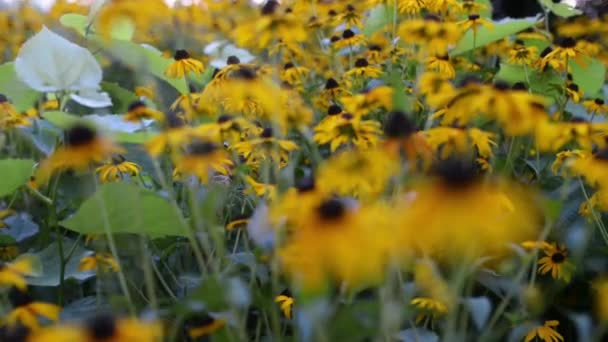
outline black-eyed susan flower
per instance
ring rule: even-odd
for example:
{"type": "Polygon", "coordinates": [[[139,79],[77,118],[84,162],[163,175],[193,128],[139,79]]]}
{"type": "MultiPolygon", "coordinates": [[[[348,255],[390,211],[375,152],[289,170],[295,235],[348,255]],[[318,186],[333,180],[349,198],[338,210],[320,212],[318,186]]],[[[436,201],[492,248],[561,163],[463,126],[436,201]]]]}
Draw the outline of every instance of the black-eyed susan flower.
{"type": "Polygon", "coordinates": [[[339,26],[342,23],[344,23],[347,29],[350,28],[362,28],[362,15],[363,11],[361,9],[357,9],[352,3],[347,4],[345,9],[333,17],[333,22],[335,26],[339,26]]]}
{"type": "Polygon", "coordinates": [[[437,163],[434,168],[438,178],[419,183],[411,189],[414,198],[405,197],[401,209],[401,217],[398,232],[400,243],[404,251],[430,256],[449,263],[454,258],[476,258],[480,256],[504,256],[507,251],[507,244],[522,241],[535,236],[542,225],[541,212],[533,196],[524,189],[506,180],[498,179],[486,182],[481,177],[472,160],[452,158],[437,163]],[[413,232],[413,227],[424,222],[425,230],[413,232]]]}
{"type": "Polygon", "coordinates": [[[470,14],[466,19],[460,22],[463,30],[464,31],[472,30],[475,38],[480,27],[484,27],[488,29],[493,29],[494,25],[488,20],[482,17],[478,14],[470,14]]]}
{"type": "Polygon", "coordinates": [[[94,254],[83,257],[80,261],[78,269],[81,273],[82,272],[93,270],[98,270],[102,272],[116,272],[121,268],[116,260],[111,254],[105,253],[96,253],[94,254]]]}
{"type": "Polygon", "coordinates": [[[471,15],[479,13],[485,10],[487,10],[488,6],[482,3],[478,2],[474,0],[464,0],[459,3],[460,7],[459,9],[463,12],[468,15],[471,15]]]}
{"type": "Polygon", "coordinates": [[[359,58],[354,62],[354,67],[345,72],[344,76],[347,78],[357,77],[374,78],[378,77],[382,74],[382,70],[379,66],[370,65],[368,61],[364,58],[359,58]]]}
{"type": "Polygon", "coordinates": [[[440,157],[444,159],[454,154],[467,154],[473,147],[476,153],[483,158],[487,159],[493,156],[493,148],[497,146],[494,133],[483,131],[477,128],[465,129],[446,127],[436,127],[425,131],[426,136],[426,140],[433,150],[439,153],[440,157]]]}
{"type": "Polygon", "coordinates": [[[362,34],[356,33],[350,29],[347,29],[342,32],[341,38],[333,43],[332,46],[334,46],[338,49],[348,48],[351,49],[355,49],[361,46],[365,45],[366,41],[362,34]]]}
{"type": "Polygon", "coordinates": [[[145,98],[145,99],[149,99],[151,100],[155,98],[155,89],[154,85],[151,85],[147,86],[139,86],[135,87],[134,92],[140,99],[145,98]]]}
{"type": "Polygon", "coordinates": [[[150,108],[142,101],[135,101],[129,105],[127,114],[124,116],[124,120],[128,122],[140,122],[145,119],[152,119],[158,121],[162,121],[166,115],[156,110],[150,108]]]}
{"type": "Polygon", "coordinates": [[[420,160],[425,168],[429,166],[432,159],[433,150],[426,140],[424,133],[418,130],[412,120],[403,112],[396,111],[389,113],[384,124],[384,133],[386,140],[385,144],[388,151],[394,155],[399,155],[402,151],[408,160],[415,168],[420,160]]]}
{"type": "Polygon", "coordinates": [[[39,316],[52,321],[58,321],[61,308],[54,304],[34,301],[28,294],[19,290],[12,290],[9,295],[9,298],[13,307],[12,311],[7,315],[6,322],[9,326],[13,326],[20,324],[34,331],[40,329],[39,316]]]}
{"type": "Polygon", "coordinates": [[[550,67],[557,71],[562,72],[566,70],[566,65],[565,61],[559,58],[555,58],[554,59],[555,55],[551,55],[554,50],[549,46],[544,49],[540,54],[538,59],[535,64],[535,67],[539,70],[544,72],[550,67]],[[549,54],[551,57],[549,58],[549,54]]]}
{"type": "Polygon", "coordinates": [[[354,289],[377,282],[383,275],[383,266],[386,261],[386,227],[378,208],[358,208],[338,198],[328,198],[315,205],[313,214],[301,221],[299,226],[290,228],[291,233],[279,251],[279,255],[282,268],[291,279],[294,287],[305,292],[315,292],[323,289],[334,280],[350,289],[354,289]],[[365,253],[360,252],[365,245],[365,253]]]}
{"type": "Polygon", "coordinates": [[[223,147],[221,147],[214,143],[207,141],[195,141],[188,146],[185,153],[177,158],[175,173],[197,176],[200,181],[205,184],[209,182],[209,177],[212,172],[216,172],[222,175],[226,176],[230,175],[230,170],[234,163],[230,160],[229,156],[223,147]]]}
{"type": "Polygon", "coordinates": [[[512,48],[509,52],[508,62],[512,64],[532,66],[536,62],[539,57],[538,48],[534,46],[526,46],[524,42],[520,40],[516,40],[512,48]]]}
{"type": "Polygon", "coordinates": [[[450,46],[458,42],[464,32],[458,23],[452,22],[442,22],[437,16],[428,15],[423,19],[419,19],[407,20],[400,24],[398,31],[400,38],[406,43],[419,45],[422,49],[426,56],[431,55],[446,55],[450,46]]]}
{"type": "Polygon", "coordinates": [[[49,180],[52,175],[68,170],[75,170],[79,171],[86,170],[93,164],[102,162],[109,159],[114,153],[125,153],[124,149],[114,144],[106,137],[100,135],[91,127],[82,123],[78,123],[65,131],[63,146],[58,148],[46,159],[42,161],[35,175],[36,181],[40,184],[44,184],[49,180]]]}
{"type": "Polygon", "coordinates": [[[417,15],[421,13],[422,11],[426,9],[427,4],[427,0],[400,0],[397,2],[397,6],[399,13],[407,14],[411,16],[417,15]]]}
{"type": "Polygon", "coordinates": [[[341,146],[349,144],[362,148],[369,148],[375,146],[379,141],[379,137],[381,132],[379,122],[372,120],[363,120],[349,113],[342,113],[340,116],[331,122],[332,125],[327,124],[315,127],[314,141],[321,145],[330,144],[330,151],[335,151],[341,146]]]}
{"type": "Polygon", "coordinates": [[[378,110],[384,110],[388,111],[392,110],[394,91],[392,87],[382,85],[366,91],[350,96],[345,96],[340,99],[340,102],[344,105],[345,111],[352,114],[357,117],[363,117],[373,113],[378,110]]]}
{"type": "Polygon", "coordinates": [[[570,82],[570,83],[566,85],[566,94],[571,101],[575,103],[579,103],[581,99],[584,95],[582,91],[579,86],[575,83],[570,82]]]}
{"type": "Polygon", "coordinates": [[[594,291],[595,304],[594,307],[595,312],[600,321],[604,322],[608,321],[608,280],[603,276],[594,281],[592,287],[594,291]]]}
{"type": "Polygon", "coordinates": [[[121,155],[119,154],[112,157],[110,162],[96,168],[96,172],[100,175],[99,176],[101,183],[105,183],[118,181],[123,179],[127,176],[133,177],[138,175],[141,169],[139,165],[133,162],[128,161],[121,155]]]}
{"type": "Polygon", "coordinates": [[[275,301],[279,306],[281,311],[285,318],[290,319],[292,319],[293,315],[293,308],[295,301],[295,300],[288,291],[284,291],[283,293],[275,297],[275,301]]]}
{"type": "Polygon", "coordinates": [[[324,163],[319,169],[316,182],[320,190],[326,192],[331,192],[345,196],[354,196],[366,201],[376,197],[385,190],[389,181],[399,170],[398,160],[394,159],[394,155],[388,153],[382,149],[371,149],[367,150],[353,150],[345,151],[334,156],[324,163]]]}
{"type": "Polygon", "coordinates": [[[564,341],[563,336],[555,329],[559,325],[559,321],[555,320],[544,321],[544,324],[541,326],[537,326],[530,330],[526,336],[523,342],[530,342],[538,339],[543,342],[555,342],[564,341]]]}
{"type": "Polygon", "coordinates": [[[167,113],[165,119],[163,120],[164,124],[164,128],[162,132],[157,135],[145,144],[146,149],[151,156],[157,157],[166,151],[167,147],[173,153],[178,150],[189,140],[193,137],[193,131],[191,127],[186,125],[183,119],[175,113],[167,113]]]}
{"type": "Polygon", "coordinates": [[[191,72],[199,76],[204,70],[203,64],[199,61],[191,57],[187,50],[177,50],[173,56],[174,61],[169,65],[165,71],[165,75],[170,78],[175,78],[179,79],[189,75],[191,72]]]}
{"type": "Polygon", "coordinates": [[[207,315],[198,322],[197,321],[196,327],[190,328],[188,330],[188,335],[193,339],[198,339],[207,336],[209,336],[226,326],[226,321],[221,319],[215,318],[207,315]]]}
{"type": "Polygon", "coordinates": [[[253,177],[249,176],[245,176],[245,180],[247,187],[244,193],[247,194],[254,194],[261,198],[265,198],[271,201],[276,197],[277,191],[277,186],[274,184],[267,184],[256,181],[253,177]]]}
{"type": "Polygon", "coordinates": [[[282,72],[280,76],[282,81],[286,82],[291,85],[298,85],[302,83],[307,75],[310,73],[309,69],[303,66],[297,66],[293,63],[289,62],[284,65],[282,72]]]}
{"type": "Polygon", "coordinates": [[[579,48],[575,39],[571,37],[562,37],[557,43],[556,47],[551,51],[546,54],[543,58],[547,64],[551,60],[556,60],[563,63],[567,66],[569,60],[574,60],[578,64],[584,67],[587,65],[583,59],[587,54],[579,48]]]}
{"type": "Polygon", "coordinates": [[[27,257],[23,257],[15,260],[9,263],[4,263],[0,264],[0,286],[12,286],[24,292],[27,287],[27,283],[24,276],[33,275],[33,262],[31,258],[27,257]]]}
{"type": "Polygon", "coordinates": [[[448,55],[442,56],[432,56],[428,58],[426,64],[427,70],[434,71],[439,73],[443,75],[448,79],[452,79],[456,77],[456,72],[453,65],[450,63],[450,59],[448,55]]]}
{"type": "Polygon", "coordinates": [[[570,282],[575,266],[568,260],[568,249],[563,245],[555,243],[549,243],[542,241],[539,242],[535,241],[527,241],[521,244],[528,249],[540,249],[545,255],[538,260],[538,273],[545,275],[546,274],[550,274],[553,279],[563,279],[566,283],[570,282]]]}
{"type": "Polygon", "coordinates": [[[289,158],[290,151],[291,152],[298,149],[297,144],[290,140],[278,138],[274,136],[274,130],[268,127],[263,129],[259,136],[251,139],[234,144],[231,148],[245,158],[251,166],[255,167],[259,166],[259,163],[264,160],[270,160],[277,163],[281,166],[285,166],[289,158]]]}
{"type": "Polygon", "coordinates": [[[607,105],[603,98],[596,98],[594,99],[587,100],[582,103],[582,104],[587,110],[589,114],[596,115],[600,115],[607,116],[608,114],[608,103],[607,105]]]}
{"type": "Polygon", "coordinates": [[[420,297],[416,297],[411,300],[410,304],[416,308],[419,313],[416,318],[416,323],[420,323],[427,319],[435,320],[441,317],[446,315],[448,312],[448,308],[445,304],[440,301],[436,300],[432,298],[420,297]]]}

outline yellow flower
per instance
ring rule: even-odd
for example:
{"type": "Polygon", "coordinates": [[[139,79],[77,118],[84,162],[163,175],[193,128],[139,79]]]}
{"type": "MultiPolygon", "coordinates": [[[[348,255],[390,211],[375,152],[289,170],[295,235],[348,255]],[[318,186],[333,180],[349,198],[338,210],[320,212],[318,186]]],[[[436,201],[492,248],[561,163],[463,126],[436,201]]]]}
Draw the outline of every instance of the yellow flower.
{"type": "Polygon", "coordinates": [[[387,226],[382,218],[386,218],[387,213],[379,207],[355,207],[338,198],[329,198],[313,205],[312,214],[300,221],[298,225],[290,228],[290,234],[278,252],[282,268],[289,276],[296,288],[306,292],[315,292],[324,289],[333,279],[350,289],[357,289],[363,286],[374,284],[382,279],[387,256],[388,236],[387,226]]]}
{"type": "Polygon", "coordinates": [[[456,77],[456,72],[453,65],[451,64],[448,54],[443,56],[432,56],[427,59],[426,68],[431,71],[435,71],[443,75],[448,79],[452,79],[456,77]]]}
{"type": "Polygon", "coordinates": [[[411,197],[405,195],[398,205],[398,238],[402,253],[435,257],[439,260],[449,263],[455,260],[470,259],[474,260],[480,256],[504,256],[508,251],[508,244],[528,239],[535,236],[542,225],[540,208],[536,205],[534,196],[525,189],[503,179],[485,181],[477,173],[472,160],[452,158],[439,162],[435,167],[436,178],[414,185],[410,190],[411,197]],[[419,230],[413,228],[424,225],[425,229],[419,230]]]}
{"type": "Polygon", "coordinates": [[[227,153],[224,149],[211,142],[203,141],[198,141],[189,145],[186,154],[177,158],[175,172],[178,174],[184,174],[197,176],[200,181],[204,184],[209,183],[209,176],[211,172],[216,172],[222,175],[226,176],[230,175],[230,168],[234,165],[227,153]]]}
{"type": "Polygon", "coordinates": [[[387,139],[385,145],[388,152],[398,157],[403,151],[412,168],[417,169],[419,159],[424,169],[429,167],[433,156],[433,152],[432,148],[426,139],[424,132],[418,131],[411,119],[403,112],[396,111],[388,114],[387,118],[384,125],[384,134],[387,139]]]}
{"type": "Polygon", "coordinates": [[[474,36],[476,36],[480,27],[484,27],[488,29],[493,29],[494,27],[493,23],[483,18],[478,14],[470,14],[466,20],[459,22],[462,26],[463,31],[467,31],[471,29],[473,32],[474,36]]]}
{"type": "Polygon", "coordinates": [[[370,65],[368,61],[364,58],[360,58],[355,61],[353,68],[345,72],[344,76],[347,78],[357,77],[376,78],[380,76],[383,72],[380,67],[370,65]]]}
{"type": "Polygon", "coordinates": [[[282,71],[281,76],[281,80],[291,85],[298,85],[302,83],[307,75],[311,72],[308,68],[301,66],[296,66],[291,62],[285,64],[282,71]]]}
{"type": "Polygon", "coordinates": [[[245,176],[245,180],[248,186],[246,190],[245,189],[245,194],[253,193],[257,196],[262,198],[266,198],[271,202],[276,196],[277,190],[276,185],[270,184],[266,184],[258,182],[251,176],[245,176]]]}
{"type": "Polygon", "coordinates": [[[411,44],[416,44],[422,47],[424,52],[428,55],[447,55],[449,47],[457,43],[461,38],[463,31],[458,23],[450,22],[443,22],[436,16],[429,15],[422,19],[417,19],[405,21],[399,26],[398,33],[403,42],[411,44]]]}
{"type": "Polygon", "coordinates": [[[216,319],[212,317],[208,316],[203,319],[197,327],[188,329],[188,334],[191,339],[198,339],[212,334],[224,327],[227,323],[221,319],[216,319]]]}
{"type": "Polygon", "coordinates": [[[447,306],[443,303],[439,301],[435,300],[431,298],[417,297],[412,299],[410,304],[423,312],[416,317],[416,323],[422,322],[427,315],[430,315],[432,319],[436,319],[447,314],[448,310],[447,306]]]}
{"type": "Polygon", "coordinates": [[[320,166],[316,182],[321,190],[325,192],[333,192],[345,196],[354,196],[367,201],[379,195],[385,190],[390,178],[397,174],[399,167],[398,160],[392,155],[386,152],[382,149],[371,149],[367,150],[348,150],[333,156],[320,166]]]}
{"type": "Polygon", "coordinates": [[[596,115],[602,115],[607,116],[608,114],[608,106],[602,98],[595,98],[597,99],[587,100],[582,103],[589,113],[589,114],[596,115]]]}
{"type": "Polygon", "coordinates": [[[88,169],[92,164],[102,162],[110,158],[110,156],[116,153],[125,153],[124,149],[115,145],[105,137],[101,136],[90,127],[83,124],[76,124],[65,132],[64,142],[64,146],[58,148],[46,159],[41,162],[39,168],[36,173],[35,178],[38,184],[46,184],[52,175],[62,172],[69,169],[73,170],[82,171],[88,169]]]}
{"type": "Polygon", "coordinates": [[[145,103],[141,101],[135,101],[129,105],[127,114],[124,116],[124,120],[128,122],[140,122],[144,119],[153,119],[160,122],[164,119],[165,115],[160,112],[147,107],[145,103]]]}
{"type": "Polygon", "coordinates": [[[39,302],[34,301],[28,294],[19,290],[14,290],[9,293],[9,298],[14,309],[7,316],[6,321],[9,326],[13,326],[20,324],[34,331],[38,330],[40,327],[38,317],[43,317],[46,319],[53,321],[58,321],[61,308],[54,304],[39,302]]]}
{"type": "Polygon", "coordinates": [[[355,34],[351,29],[347,29],[343,31],[343,32],[339,40],[332,41],[332,46],[337,49],[341,49],[345,48],[354,49],[359,47],[365,45],[366,41],[362,34],[355,34]]]}
{"type": "Polygon", "coordinates": [[[598,318],[603,322],[608,321],[608,280],[603,277],[594,281],[592,287],[595,291],[595,303],[594,307],[598,318]]]}
{"type": "Polygon", "coordinates": [[[275,298],[275,302],[279,304],[280,305],[280,309],[283,314],[287,319],[291,319],[292,317],[292,313],[294,302],[295,302],[293,297],[292,297],[288,294],[281,294],[275,298]]]}
{"type": "Polygon", "coordinates": [[[134,177],[139,175],[140,170],[140,166],[136,163],[127,161],[122,155],[117,155],[111,158],[111,162],[96,168],[96,171],[99,175],[101,183],[113,182],[121,180],[126,176],[134,177]]]}
{"type": "Polygon", "coordinates": [[[45,328],[35,333],[32,337],[32,341],[43,342],[65,342],[82,341],[99,342],[103,341],[122,342],[130,342],[134,341],[143,342],[156,342],[162,339],[163,334],[162,325],[154,322],[144,322],[134,319],[118,319],[108,314],[98,314],[98,315],[86,321],[82,326],[72,325],[57,325],[45,328]]]}
{"type": "Polygon", "coordinates": [[[290,152],[298,149],[297,144],[292,141],[274,137],[274,132],[272,128],[265,128],[259,135],[259,137],[234,144],[231,148],[246,158],[248,165],[257,168],[262,161],[269,160],[278,163],[281,168],[286,165],[289,159],[290,152]]]}
{"type": "Polygon", "coordinates": [[[586,64],[583,59],[587,54],[582,50],[581,50],[576,41],[576,40],[571,37],[565,37],[560,39],[556,46],[553,50],[549,52],[543,57],[544,63],[548,63],[552,60],[556,60],[562,63],[567,64],[567,60],[573,60],[582,67],[586,67],[586,64]]]}
{"type": "Polygon", "coordinates": [[[98,253],[81,258],[78,270],[81,272],[92,270],[99,270],[103,272],[117,272],[120,268],[118,263],[111,254],[103,253],[98,253]]]}
{"type": "Polygon", "coordinates": [[[369,148],[374,146],[379,142],[380,129],[380,125],[377,121],[371,120],[363,120],[348,113],[343,113],[329,124],[319,125],[315,127],[314,141],[321,145],[329,143],[331,152],[335,151],[340,147],[349,144],[362,148],[369,148]]]}
{"type": "Polygon", "coordinates": [[[558,333],[555,328],[559,325],[559,321],[555,320],[545,321],[544,326],[538,326],[529,331],[525,338],[525,342],[530,342],[537,338],[544,342],[555,342],[564,341],[563,336],[558,333]]]}
{"type": "Polygon", "coordinates": [[[24,276],[33,275],[33,266],[32,259],[25,257],[21,257],[9,263],[4,263],[0,264],[0,286],[14,286],[19,290],[23,291],[28,287],[24,276]]]}
{"type": "Polygon", "coordinates": [[[508,62],[512,64],[521,65],[525,65],[530,66],[534,64],[538,58],[538,48],[534,46],[527,47],[523,42],[518,40],[513,47],[509,52],[508,62]]]}
{"type": "Polygon", "coordinates": [[[151,86],[137,86],[134,91],[136,95],[140,98],[155,99],[155,94],[154,87],[153,85],[151,86]]]}
{"type": "Polygon", "coordinates": [[[199,61],[190,57],[190,54],[185,50],[176,50],[174,57],[174,62],[171,63],[165,71],[164,74],[169,78],[180,79],[192,73],[199,75],[204,71],[203,64],[199,61]]]}
{"type": "Polygon", "coordinates": [[[579,103],[584,94],[582,92],[580,88],[577,84],[573,83],[569,83],[566,87],[566,95],[575,103],[579,103]]]}
{"type": "Polygon", "coordinates": [[[175,153],[177,151],[195,135],[191,126],[186,126],[182,118],[170,112],[165,119],[166,128],[161,133],[157,135],[145,144],[147,152],[153,157],[157,157],[163,153],[164,153],[168,146],[171,153],[175,153]]]}
{"type": "Polygon", "coordinates": [[[538,264],[539,266],[538,273],[543,274],[551,273],[552,278],[557,279],[562,279],[566,282],[570,281],[574,269],[574,265],[568,261],[568,249],[564,246],[553,243],[551,244],[544,244],[542,249],[545,255],[545,256],[539,259],[538,264]]]}
{"type": "Polygon", "coordinates": [[[397,4],[399,13],[407,14],[411,16],[420,14],[426,8],[427,4],[426,5],[427,0],[398,0],[397,4]]]}

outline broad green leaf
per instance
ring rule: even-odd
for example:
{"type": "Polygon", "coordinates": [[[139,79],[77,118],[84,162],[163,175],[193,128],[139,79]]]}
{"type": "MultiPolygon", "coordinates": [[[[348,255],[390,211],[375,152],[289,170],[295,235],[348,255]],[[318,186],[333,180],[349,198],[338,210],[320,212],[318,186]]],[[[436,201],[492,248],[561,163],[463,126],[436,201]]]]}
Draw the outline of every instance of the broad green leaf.
{"type": "Polygon", "coordinates": [[[572,59],[569,64],[572,71],[573,80],[584,92],[588,96],[596,96],[604,84],[606,75],[606,66],[601,62],[595,58],[584,58],[583,61],[586,66],[582,66],[572,59]]]}
{"type": "Polygon", "coordinates": [[[21,186],[27,182],[32,174],[33,168],[35,164],[34,160],[22,159],[5,159],[0,161],[0,168],[2,176],[0,178],[0,198],[11,194],[21,186]]]}
{"type": "Polygon", "coordinates": [[[24,111],[33,107],[36,101],[40,96],[38,92],[30,88],[17,77],[13,62],[11,62],[0,65],[0,94],[4,94],[13,104],[17,110],[24,111]]]}
{"type": "MultiPolygon", "coordinates": [[[[133,37],[136,29],[134,22],[130,19],[126,17],[115,18],[112,24],[110,35],[111,39],[131,41],[133,37]]],[[[61,24],[66,27],[71,28],[83,36],[87,35],[87,29],[90,25],[90,21],[88,17],[80,14],[69,13],[63,15],[60,19],[61,24]]]]}
{"type": "Polygon", "coordinates": [[[156,133],[150,132],[135,132],[131,133],[123,132],[116,132],[113,134],[114,140],[121,143],[130,144],[143,144],[149,141],[156,136],[156,133]]]}
{"type": "Polygon", "coordinates": [[[77,32],[82,35],[86,35],[86,29],[89,22],[87,17],[79,14],[69,13],[61,16],[60,22],[63,26],[74,29],[77,32]]]}
{"type": "Polygon", "coordinates": [[[458,55],[476,48],[482,47],[531,27],[537,22],[533,19],[519,19],[515,20],[511,20],[504,22],[495,22],[493,28],[479,27],[476,37],[471,30],[467,31],[454,50],[449,54],[453,56],[458,55]]]}
{"type": "Polygon", "coordinates": [[[51,111],[43,113],[43,119],[51,123],[57,127],[62,129],[66,129],[77,123],[80,119],[78,116],[59,111],[51,111]]]}
{"type": "MultiPolygon", "coordinates": [[[[35,286],[41,286],[52,287],[60,285],[60,266],[61,262],[58,251],[58,242],[53,242],[44,249],[34,254],[41,262],[41,274],[35,277],[26,277],[28,284],[35,286]]],[[[80,245],[76,245],[72,254],[65,267],[64,279],[69,279],[73,278],[79,281],[83,281],[92,277],[95,275],[95,271],[80,272],[79,269],[80,260],[91,253],[80,245]]],[[[75,241],[64,237],[62,242],[64,250],[70,251],[75,241]]]]}
{"type": "Polygon", "coordinates": [[[171,85],[182,94],[188,94],[188,89],[187,82],[183,79],[171,79],[166,77],[164,73],[168,66],[173,63],[173,59],[163,57],[159,52],[152,49],[148,49],[140,45],[126,41],[113,40],[106,46],[110,53],[127,65],[137,71],[146,71],[165,81],[171,85]]]}
{"type": "Polygon", "coordinates": [[[551,0],[540,0],[541,4],[548,9],[553,13],[558,16],[566,18],[574,16],[581,15],[583,12],[580,10],[563,3],[555,3],[551,0]]]}
{"type": "Polygon", "coordinates": [[[381,4],[373,8],[370,12],[367,20],[364,26],[363,31],[364,35],[368,37],[379,31],[389,24],[393,22],[394,16],[396,11],[393,6],[389,6],[381,4]]]}
{"type": "Polygon", "coordinates": [[[65,227],[82,234],[104,234],[108,230],[113,233],[124,233],[143,234],[155,238],[165,236],[185,236],[187,227],[178,209],[166,199],[152,191],[127,183],[109,183],[101,186],[95,194],[84,202],[76,213],[60,223],[65,227]]]}
{"type": "Polygon", "coordinates": [[[128,90],[123,88],[115,83],[106,82],[102,82],[101,86],[103,91],[107,92],[110,96],[112,100],[113,104],[112,111],[115,113],[126,113],[130,104],[139,99],[134,93],[128,90]]]}
{"type": "Polygon", "coordinates": [[[112,27],[110,35],[111,35],[112,39],[120,40],[131,41],[135,33],[136,27],[134,21],[127,17],[120,17],[113,20],[112,27]]]}
{"type": "Polygon", "coordinates": [[[531,90],[535,93],[554,98],[561,95],[561,92],[554,87],[555,84],[560,84],[563,82],[557,74],[550,72],[539,72],[530,68],[524,69],[524,67],[519,65],[514,65],[505,63],[501,63],[499,72],[495,75],[495,79],[503,81],[512,84],[519,82],[522,82],[528,85],[531,90]],[[528,74],[526,78],[526,70],[528,74]]]}

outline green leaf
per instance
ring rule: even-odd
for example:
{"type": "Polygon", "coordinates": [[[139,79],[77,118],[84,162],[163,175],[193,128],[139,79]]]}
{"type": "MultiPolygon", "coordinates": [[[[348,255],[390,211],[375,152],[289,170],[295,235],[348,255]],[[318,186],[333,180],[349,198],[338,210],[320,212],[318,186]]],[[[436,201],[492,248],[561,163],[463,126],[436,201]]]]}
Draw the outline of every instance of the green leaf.
{"type": "Polygon", "coordinates": [[[138,99],[137,95],[130,91],[122,87],[115,83],[107,82],[102,82],[101,84],[102,90],[108,93],[112,99],[113,105],[111,110],[115,113],[127,113],[129,105],[138,99]]]}
{"type": "Polygon", "coordinates": [[[6,196],[11,194],[21,186],[27,182],[32,174],[33,168],[35,164],[34,160],[24,159],[5,159],[0,161],[0,168],[2,175],[0,178],[0,197],[6,196]]]}
{"type": "Polygon", "coordinates": [[[185,79],[171,79],[166,77],[164,73],[168,66],[173,63],[173,59],[163,57],[159,52],[128,41],[112,40],[107,46],[110,53],[127,65],[137,71],[147,71],[168,83],[182,94],[187,94],[189,90],[185,79]]]}
{"type": "Polygon", "coordinates": [[[186,236],[187,227],[179,209],[164,198],[152,191],[127,183],[110,183],[101,186],[95,194],[84,202],[76,213],[60,223],[66,228],[83,234],[105,234],[106,228],[113,233],[123,233],[144,234],[154,238],[165,236],[186,236]]]}
{"type": "Polygon", "coordinates": [[[500,23],[495,21],[493,28],[479,27],[476,38],[471,30],[467,31],[454,50],[449,55],[455,56],[464,53],[473,49],[482,47],[499,40],[524,30],[535,25],[536,20],[530,19],[518,19],[500,23]]]}
{"type": "Polygon", "coordinates": [[[396,11],[393,6],[381,5],[375,7],[370,11],[369,16],[364,26],[363,30],[364,36],[369,37],[379,31],[389,24],[393,22],[394,16],[396,11]]]}
{"type": "Polygon", "coordinates": [[[566,4],[560,3],[555,3],[551,0],[540,0],[541,4],[548,9],[553,13],[558,16],[562,17],[567,18],[583,14],[582,10],[577,9],[566,4]]]}
{"type": "MultiPolygon", "coordinates": [[[[45,286],[52,287],[60,285],[60,268],[61,262],[58,251],[58,242],[53,242],[44,249],[34,254],[41,262],[41,274],[35,277],[26,277],[28,284],[36,286],[45,286]]],[[[73,278],[80,281],[83,281],[96,275],[94,271],[80,272],[79,269],[80,260],[91,253],[80,245],[75,246],[71,257],[67,262],[65,268],[64,279],[68,279],[73,278]]],[[[64,237],[62,241],[64,250],[70,250],[75,242],[72,240],[64,237]]]]}
{"type": "Polygon", "coordinates": [[[87,16],[72,13],[68,13],[61,16],[60,21],[61,24],[66,27],[71,28],[75,30],[80,34],[84,36],[86,35],[86,29],[88,24],[88,20],[87,16]]]}
{"type": "Polygon", "coordinates": [[[24,111],[33,107],[36,101],[40,96],[38,92],[30,88],[18,78],[14,68],[14,62],[10,62],[0,65],[0,93],[6,95],[7,97],[13,104],[18,111],[24,111]]]}
{"type": "Polygon", "coordinates": [[[584,66],[579,65],[576,61],[572,60],[568,63],[572,71],[573,80],[584,92],[588,97],[596,96],[603,86],[605,81],[606,73],[606,66],[600,61],[595,58],[583,58],[584,66]]]}
{"type": "Polygon", "coordinates": [[[135,33],[136,27],[134,21],[127,17],[121,17],[113,20],[111,31],[110,35],[111,35],[112,39],[128,41],[131,41],[135,33]]]}
{"type": "Polygon", "coordinates": [[[77,123],[80,119],[78,116],[59,111],[51,111],[43,113],[43,119],[51,123],[57,127],[62,129],[66,129],[77,123]]]}
{"type": "Polygon", "coordinates": [[[134,144],[143,144],[149,141],[157,135],[151,132],[134,132],[130,133],[126,132],[115,132],[113,135],[115,141],[122,143],[129,144],[127,143],[134,144]]]}

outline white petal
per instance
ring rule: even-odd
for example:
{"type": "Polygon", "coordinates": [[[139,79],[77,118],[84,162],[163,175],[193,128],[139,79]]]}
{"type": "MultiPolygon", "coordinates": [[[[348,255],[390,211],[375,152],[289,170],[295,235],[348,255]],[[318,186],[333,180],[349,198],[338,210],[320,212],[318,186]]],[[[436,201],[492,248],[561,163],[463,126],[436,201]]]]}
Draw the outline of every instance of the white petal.
{"type": "Polygon", "coordinates": [[[77,94],[71,94],[71,98],[78,103],[84,106],[91,108],[103,108],[107,107],[112,106],[112,101],[108,93],[104,92],[99,92],[96,90],[84,90],[86,91],[81,91],[77,94]]]}

